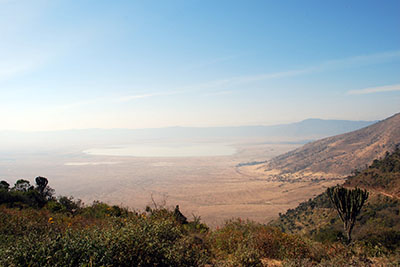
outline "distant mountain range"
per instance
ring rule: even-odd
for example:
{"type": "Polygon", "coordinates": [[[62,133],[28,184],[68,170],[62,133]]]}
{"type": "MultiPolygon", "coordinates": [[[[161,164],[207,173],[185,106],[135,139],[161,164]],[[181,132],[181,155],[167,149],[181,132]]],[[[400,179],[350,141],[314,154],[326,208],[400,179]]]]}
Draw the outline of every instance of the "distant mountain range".
{"type": "Polygon", "coordinates": [[[211,139],[218,141],[229,141],[233,139],[260,138],[274,142],[304,142],[356,130],[375,123],[375,121],[321,120],[323,119],[308,119],[296,123],[284,124],[269,126],[248,126],[226,127],[175,127],[144,129],[90,129],[34,132],[0,131],[0,148],[5,149],[35,147],[53,147],[83,145],[87,146],[110,145],[116,145],[147,141],[152,141],[161,142],[172,140],[177,141],[211,139]]]}
{"type": "Polygon", "coordinates": [[[355,169],[359,169],[363,168],[377,158],[383,157],[387,151],[392,152],[400,142],[400,113],[376,123],[355,131],[327,138],[309,143],[293,151],[286,153],[258,166],[257,169],[267,173],[281,174],[296,173],[298,177],[314,173],[330,174],[341,176],[349,175],[355,169]]]}

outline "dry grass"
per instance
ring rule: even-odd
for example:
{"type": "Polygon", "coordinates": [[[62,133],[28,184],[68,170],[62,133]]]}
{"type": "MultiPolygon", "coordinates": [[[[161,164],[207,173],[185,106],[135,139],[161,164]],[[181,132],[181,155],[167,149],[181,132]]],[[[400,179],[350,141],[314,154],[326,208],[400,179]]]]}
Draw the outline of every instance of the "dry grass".
{"type": "Polygon", "coordinates": [[[190,217],[192,213],[201,216],[202,220],[214,226],[222,223],[227,219],[234,217],[250,218],[259,222],[267,222],[288,209],[294,207],[299,203],[321,192],[332,183],[324,182],[313,183],[305,182],[296,184],[281,182],[269,182],[263,177],[256,174],[247,174],[235,167],[238,163],[265,160],[293,149],[300,145],[256,144],[237,143],[238,153],[234,155],[221,157],[175,158],[147,158],[92,156],[82,154],[78,151],[67,153],[63,151],[46,155],[16,155],[17,161],[11,162],[0,162],[0,177],[10,182],[22,177],[31,180],[38,175],[49,177],[50,185],[57,190],[56,194],[71,195],[82,200],[87,203],[100,199],[108,203],[120,205],[137,209],[142,209],[147,205],[151,204],[151,196],[159,203],[166,201],[167,206],[180,205],[182,211],[190,217]],[[118,162],[115,164],[81,165],[64,165],[69,162],[107,162],[118,162]]]}

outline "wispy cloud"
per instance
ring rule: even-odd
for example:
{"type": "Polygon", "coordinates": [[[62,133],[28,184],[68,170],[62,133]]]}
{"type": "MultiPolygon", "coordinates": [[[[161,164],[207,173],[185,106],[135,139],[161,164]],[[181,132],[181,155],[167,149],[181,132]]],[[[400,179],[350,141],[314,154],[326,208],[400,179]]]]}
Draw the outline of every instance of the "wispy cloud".
{"type": "Polygon", "coordinates": [[[222,88],[255,82],[292,77],[327,71],[337,69],[342,69],[360,66],[382,63],[391,60],[396,60],[400,59],[400,50],[396,51],[390,51],[365,55],[361,55],[345,58],[325,61],[319,64],[302,68],[254,75],[237,76],[203,83],[187,87],[187,89],[195,90],[217,88],[221,89],[222,88]]]}
{"type": "Polygon", "coordinates": [[[230,90],[228,91],[221,91],[213,92],[205,94],[205,96],[213,96],[226,95],[231,94],[234,92],[230,90]]]}
{"type": "Polygon", "coordinates": [[[364,55],[359,55],[351,57],[346,58],[327,61],[319,65],[318,68],[323,69],[340,68],[344,68],[358,66],[376,64],[400,58],[400,50],[393,51],[387,51],[379,53],[370,54],[364,55]]]}
{"type": "Polygon", "coordinates": [[[377,87],[373,87],[355,90],[351,90],[346,93],[349,95],[361,95],[365,94],[382,93],[387,92],[400,91],[400,84],[396,84],[392,85],[382,86],[377,87]]]}
{"type": "Polygon", "coordinates": [[[93,104],[97,104],[103,102],[104,102],[108,99],[104,98],[92,98],[94,99],[89,99],[81,101],[64,104],[60,105],[53,106],[50,108],[57,110],[67,110],[74,109],[78,108],[82,106],[88,106],[93,104]]]}
{"type": "Polygon", "coordinates": [[[15,64],[11,65],[7,64],[1,64],[0,67],[0,80],[4,80],[14,76],[18,74],[28,70],[32,68],[32,64],[28,63],[23,63],[19,64],[15,64]]]}
{"type": "Polygon", "coordinates": [[[89,99],[85,101],[81,101],[67,104],[58,106],[58,108],[67,109],[93,104],[96,104],[102,102],[112,102],[116,103],[121,102],[126,102],[153,97],[171,95],[180,93],[177,91],[169,91],[171,92],[166,92],[150,93],[144,94],[128,95],[120,97],[104,97],[89,99]]]}
{"type": "Polygon", "coordinates": [[[42,66],[46,59],[45,57],[41,57],[37,56],[38,57],[30,57],[32,58],[26,57],[26,59],[24,60],[16,59],[10,60],[12,59],[2,60],[0,63],[0,81],[9,79],[19,75],[36,69],[42,66]]]}
{"type": "Polygon", "coordinates": [[[116,100],[121,102],[125,102],[138,99],[154,97],[154,96],[158,96],[161,94],[157,93],[149,93],[151,94],[146,94],[132,95],[126,96],[116,99],[116,100]]]}
{"type": "MultiPolygon", "coordinates": [[[[395,60],[400,58],[400,51],[391,51],[387,52],[357,56],[341,59],[326,61],[316,65],[298,69],[254,75],[238,76],[191,85],[173,89],[163,92],[160,91],[156,92],[137,94],[115,97],[91,99],[75,103],[72,103],[60,106],[63,110],[102,102],[111,102],[118,103],[163,96],[177,95],[186,93],[201,92],[207,96],[215,96],[219,95],[230,94],[234,92],[234,87],[245,84],[249,84],[253,82],[292,77],[337,69],[380,63],[389,60],[395,60]]],[[[348,91],[347,94],[351,95],[395,91],[400,91],[400,84],[356,90],[348,91]]],[[[1,76],[1,68],[0,70],[0,78],[1,76]]]]}
{"type": "Polygon", "coordinates": [[[395,51],[390,51],[365,55],[360,55],[346,58],[331,60],[326,61],[316,65],[303,68],[284,71],[272,73],[268,73],[257,75],[243,76],[226,79],[224,83],[245,83],[264,80],[273,79],[284,78],[314,73],[336,69],[340,69],[358,66],[368,65],[375,64],[383,62],[390,60],[400,59],[400,50],[395,51]]]}
{"type": "Polygon", "coordinates": [[[161,92],[155,93],[141,94],[124,96],[119,98],[116,98],[115,101],[120,102],[126,102],[138,99],[149,98],[151,97],[162,96],[172,95],[181,93],[181,91],[170,91],[168,92],[161,92]]]}
{"type": "Polygon", "coordinates": [[[226,56],[212,59],[194,64],[190,66],[185,67],[185,71],[199,69],[205,68],[210,66],[228,61],[234,59],[238,57],[237,55],[229,55],[231,56],[226,56]]]}

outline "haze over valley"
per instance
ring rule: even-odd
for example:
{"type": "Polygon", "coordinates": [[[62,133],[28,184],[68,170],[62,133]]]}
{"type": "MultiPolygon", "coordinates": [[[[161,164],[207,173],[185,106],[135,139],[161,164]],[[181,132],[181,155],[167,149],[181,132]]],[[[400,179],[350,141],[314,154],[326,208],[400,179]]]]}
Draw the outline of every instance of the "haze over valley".
{"type": "Polygon", "coordinates": [[[144,209],[146,205],[152,205],[152,198],[157,202],[172,206],[178,203],[186,214],[195,214],[201,216],[204,221],[216,226],[233,217],[244,217],[265,223],[300,202],[320,192],[326,187],[336,183],[336,180],[313,183],[308,182],[298,184],[276,181],[269,181],[256,173],[246,172],[247,165],[267,161],[275,157],[298,148],[316,138],[322,138],[371,125],[375,121],[342,121],[313,119],[291,124],[270,126],[203,128],[191,128],[177,127],[161,129],[146,129],[140,130],[116,129],[106,130],[98,129],[52,132],[1,132],[0,176],[12,182],[23,177],[29,178],[39,174],[49,178],[53,187],[57,189],[57,194],[74,196],[89,204],[95,200],[101,200],[111,204],[118,204],[134,209],[144,209]],[[17,146],[23,144],[25,149],[17,146]]]}

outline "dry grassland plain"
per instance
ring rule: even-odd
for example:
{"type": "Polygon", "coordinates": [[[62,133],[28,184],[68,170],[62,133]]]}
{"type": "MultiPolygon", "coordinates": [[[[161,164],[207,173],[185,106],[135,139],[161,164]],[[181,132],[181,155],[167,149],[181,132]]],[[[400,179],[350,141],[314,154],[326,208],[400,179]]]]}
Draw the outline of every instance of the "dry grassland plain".
{"type": "Polygon", "coordinates": [[[143,210],[146,205],[153,205],[152,197],[159,205],[165,204],[168,208],[179,204],[183,213],[190,218],[194,215],[201,216],[201,220],[214,227],[222,224],[225,220],[236,217],[248,218],[262,223],[266,223],[277,217],[279,212],[284,212],[289,208],[294,208],[298,203],[308,199],[323,191],[326,187],[337,183],[337,181],[305,181],[296,183],[277,181],[270,181],[263,175],[258,172],[251,171],[251,167],[237,167],[238,163],[257,161],[264,161],[278,155],[297,148],[300,144],[271,144],[260,142],[253,143],[243,141],[232,144],[236,149],[236,153],[230,156],[196,157],[138,157],[116,156],[98,156],[85,154],[80,151],[61,151],[49,153],[29,154],[15,154],[0,158],[0,178],[12,182],[20,178],[28,179],[33,182],[35,177],[39,175],[48,177],[51,187],[55,188],[57,195],[70,195],[80,199],[87,203],[98,200],[112,204],[116,204],[135,209],[143,210]]]}

